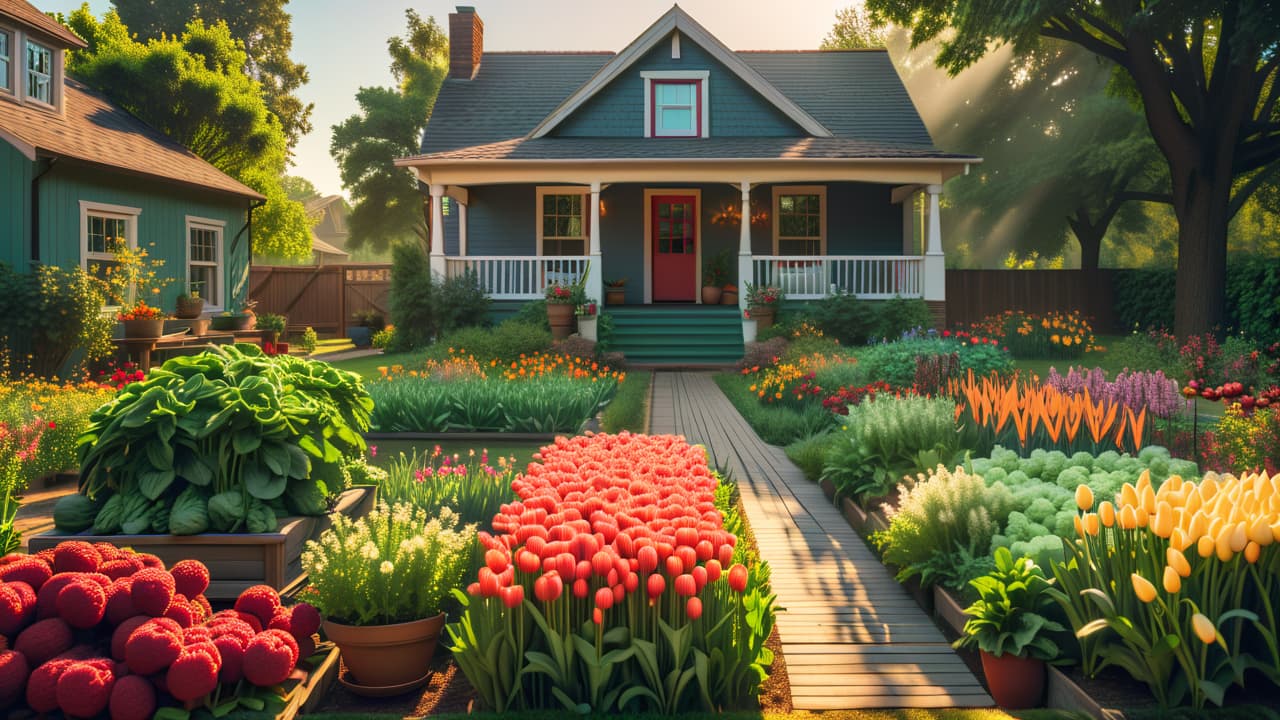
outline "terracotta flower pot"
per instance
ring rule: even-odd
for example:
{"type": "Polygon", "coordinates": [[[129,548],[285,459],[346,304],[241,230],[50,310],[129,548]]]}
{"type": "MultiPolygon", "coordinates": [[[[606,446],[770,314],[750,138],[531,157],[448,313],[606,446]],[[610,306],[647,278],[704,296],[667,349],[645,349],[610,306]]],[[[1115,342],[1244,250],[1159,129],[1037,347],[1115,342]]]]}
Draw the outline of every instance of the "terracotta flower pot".
{"type": "Polygon", "coordinates": [[[737,305],[739,301],[737,290],[722,290],[720,303],[724,305],[737,305]]]}
{"type": "Polygon", "coordinates": [[[375,688],[403,685],[423,677],[427,672],[445,621],[445,614],[441,613],[435,617],[389,625],[363,626],[350,626],[327,620],[323,623],[324,634],[339,647],[344,664],[360,685],[375,688]]]}
{"type": "Polygon", "coordinates": [[[1007,654],[997,657],[982,650],[981,657],[983,668],[992,697],[1001,708],[1010,709],[1022,709],[1038,707],[1044,694],[1045,680],[1045,663],[1041,660],[1007,654]]]}
{"type": "Polygon", "coordinates": [[[548,320],[554,340],[566,339],[573,331],[575,306],[570,304],[547,303],[547,310],[548,320]]]}
{"type": "Polygon", "coordinates": [[[759,306],[754,306],[749,309],[750,317],[758,322],[758,328],[762,330],[772,327],[774,325],[776,314],[776,308],[771,305],[763,305],[759,306]]]}
{"type": "Polygon", "coordinates": [[[611,306],[625,304],[625,291],[621,289],[616,290],[606,290],[605,295],[605,304],[611,306]]]}
{"type": "Polygon", "coordinates": [[[702,303],[707,305],[718,304],[721,302],[722,294],[722,289],[717,286],[703,286],[701,290],[702,303]]]}
{"type": "Polygon", "coordinates": [[[186,296],[182,296],[177,299],[175,310],[175,316],[180,319],[192,319],[199,318],[203,311],[204,303],[204,299],[199,297],[192,298],[186,296]]]}
{"type": "Polygon", "coordinates": [[[164,318],[157,318],[155,319],[145,319],[125,320],[121,321],[124,327],[124,338],[133,339],[160,338],[163,334],[164,318]]]}

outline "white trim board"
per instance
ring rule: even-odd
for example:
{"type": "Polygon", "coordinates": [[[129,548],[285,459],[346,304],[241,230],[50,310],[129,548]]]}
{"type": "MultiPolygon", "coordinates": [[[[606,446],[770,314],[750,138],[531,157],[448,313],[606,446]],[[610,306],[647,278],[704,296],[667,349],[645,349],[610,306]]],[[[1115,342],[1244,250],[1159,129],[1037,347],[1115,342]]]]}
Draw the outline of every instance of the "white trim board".
{"type": "Polygon", "coordinates": [[[564,101],[535,127],[526,137],[533,139],[546,136],[589,100],[639,60],[672,32],[678,32],[700,46],[813,137],[833,137],[832,132],[786,96],[677,5],[670,9],[630,44],[616,55],[582,86],[564,101]]]}
{"type": "Polygon", "coordinates": [[[589,255],[590,249],[590,230],[589,226],[591,186],[566,185],[568,186],[536,186],[535,191],[535,210],[536,256],[544,256],[544,230],[543,226],[544,216],[544,196],[549,195],[583,195],[582,206],[584,235],[583,236],[583,256],[589,255]]]}
{"type": "MultiPolygon", "coordinates": [[[[184,256],[185,284],[189,285],[190,281],[191,259],[191,230],[196,229],[212,230],[216,232],[216,244],[215,253],[216,263],[215,276],[219,284],[216,290],[220,301],[217,305],[211,303],[206,307],[206,311],[215,311],[220,312],[225,309],[229,285],[227,281],[225,270],[225,233],[226,221],[187,215],[185,219],[184,256]]],[[[202,296],[208,302],[208,296],[202,296]]]]}
{"type": "MultiPolygon", "coordinates": [[[[709,85],[710,71],[678,70],[680,71],[641,71],[644,87],[644,137],[648,138],[653,137],[653,80],[685,80],[701,83],[695,98],[698,105],[700,133],[693,137],[710,138],[710,90],[709,85]]],[[[658,136],[662,137],[681,137],[679,136],[658,136]]]]}
{"type": "Polygon", "coordinates": [[[772,239],[773,255],[779,255],[780,235],[779,200],[784,195],[815,195],[819,196],[820,224],[819,232],[820,251],[818,255],[823,256],[827,254],[828,241],[827,224],[828,213],[826,185],[772,185],[771,213],[772,219],[772,239]]]}

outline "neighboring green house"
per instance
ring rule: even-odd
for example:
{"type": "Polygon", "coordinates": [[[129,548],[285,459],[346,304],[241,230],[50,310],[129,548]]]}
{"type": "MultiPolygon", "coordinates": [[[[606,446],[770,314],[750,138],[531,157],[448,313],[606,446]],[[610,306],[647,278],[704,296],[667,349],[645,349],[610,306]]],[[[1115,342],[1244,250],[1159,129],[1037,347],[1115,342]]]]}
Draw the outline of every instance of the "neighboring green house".
{"type": "Polygon", "coordinates": [[[206,299],[206,311],[230,308],[243,299],[247,288],[252,226],[251,209],[264,198],[78,81],[64,76],[64,50],[86,47],[84,41],[23,0],[0,0],[0,260],[24,271],[35,263],[100,270],[114,261],[107,245],[118,237],[166,262],[163,271],[175,280],[162,295],[162,309],[173,311],[176,296],[189,287],[206,299]]]}
{"type": "MultiPolygon", "coordinates": [[[[729,330],[681,320],[727,312],[700,306],[704,271],[715,257],[731,257],[729,282],[779,286],[793,300],[813,300],[837,290],[872,299],[903,296],[926,299],[939,322],[945,313],[945,269],[938,209],[943,183],[982,159],[937,150],[885,50],[733,52],[676,5],[619,53],[483,52],[483,23],[470,6],[450,15],[450,68],[424,134],[421,155],[397,161],[414,171],[432,198],[431,266],[447,277],[474,270],[497,306],[539,298],[549,282],[583,280],[590,296],[601,299],[603,279],[627,278],[626,307],[610,309],[629,358],[666,359],[675,345],[707,345],[712,334],[728,336],[729,330]],[[659,328],[643,338],[642,323],[659,328]]],[[[684,358],[723,361],[738,352],[753,323],[742,323],[735,342],[684,358]]]]}

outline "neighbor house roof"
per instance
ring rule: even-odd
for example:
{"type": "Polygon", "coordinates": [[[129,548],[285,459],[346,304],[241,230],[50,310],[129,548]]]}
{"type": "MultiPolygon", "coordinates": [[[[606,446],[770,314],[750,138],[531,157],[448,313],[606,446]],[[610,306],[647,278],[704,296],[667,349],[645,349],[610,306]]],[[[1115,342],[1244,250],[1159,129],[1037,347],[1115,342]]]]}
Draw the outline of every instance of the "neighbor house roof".
{"type": "Polygon", "coordinates": [[[315,253],[343,258],[348,258],[351,254],[318,238],[312,233],[312,251],[315,253]]]}
{"type": "Polygon", "coordinates": [[[0,100],[0,138],[8,141],[33,160],[39,155],[49,155],[253,199],[265,199],[259,193],[222,172],[181,145],[145,123],[80,82],[68,77],[65,81],[64,106],[60,114],[29,105],[0,100]]]}
{"type": "Polygon", "coordinates": [[[72,48],[82,48],[87,47],[87,43],[55,20],[24,0],[0,0],[0,18],[10,20],[36,31],[41,35],[59,42],[63,47],[72,48]]]}

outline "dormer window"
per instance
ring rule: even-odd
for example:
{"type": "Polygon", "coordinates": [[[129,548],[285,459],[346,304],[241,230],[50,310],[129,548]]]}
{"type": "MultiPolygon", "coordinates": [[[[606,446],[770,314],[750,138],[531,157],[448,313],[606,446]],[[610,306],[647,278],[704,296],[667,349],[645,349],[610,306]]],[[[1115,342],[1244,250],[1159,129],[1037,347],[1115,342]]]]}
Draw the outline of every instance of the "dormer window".
{"type": "Polygon", "coordinates": [[[652,71],[641,73],[645,86],[646,137],[697,138],[709,137],[709,111],[708,93],[709,71],[652,71]]]}
{"type": "Polygon", "coordinates": [[[26,89],[28,98],[50,105],[54,104],[54,95],[53,75],[54,71],[53,52],[50,48],[28,40],[26,44],[26,89]]]}

